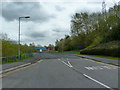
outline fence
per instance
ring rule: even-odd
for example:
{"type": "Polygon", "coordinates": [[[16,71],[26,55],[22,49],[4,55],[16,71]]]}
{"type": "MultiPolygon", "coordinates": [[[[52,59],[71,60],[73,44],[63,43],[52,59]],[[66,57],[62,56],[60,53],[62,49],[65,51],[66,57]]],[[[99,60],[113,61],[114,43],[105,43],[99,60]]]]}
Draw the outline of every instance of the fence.
{"type": "Polygon", "coordinates": [[[2,63],[14,62],[22,60],[32,56],[34,55],[31,53],[27,53],[29,54],[20,55],[12,56],[0,57],[0,60],[2,60],[2,63]]]}

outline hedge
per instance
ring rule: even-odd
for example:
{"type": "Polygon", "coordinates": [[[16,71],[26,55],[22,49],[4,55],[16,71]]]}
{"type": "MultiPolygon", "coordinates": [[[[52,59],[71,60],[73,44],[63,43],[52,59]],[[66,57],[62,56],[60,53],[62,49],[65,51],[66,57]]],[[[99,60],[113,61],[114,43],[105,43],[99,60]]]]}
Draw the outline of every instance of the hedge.
{"type": "Polygon", "coordinates": [[[98,45],[94,47],[84,48],[86,49],[80,50],[81,55],[82,54],[93,55],[100,55],[107,56],[120,57],[120,41],[114,41],[110,42],[98,45]]]}

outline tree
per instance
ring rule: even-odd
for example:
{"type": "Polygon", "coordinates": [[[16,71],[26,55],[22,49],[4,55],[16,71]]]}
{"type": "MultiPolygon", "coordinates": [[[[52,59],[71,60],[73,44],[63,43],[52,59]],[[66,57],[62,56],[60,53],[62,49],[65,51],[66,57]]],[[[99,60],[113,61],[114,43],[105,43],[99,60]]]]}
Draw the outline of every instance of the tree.
{"type": "Polygon", "coordinates": [[[71,18],[71,36],[65,35],[65,37],[59,40],[57,40],[55,45],[56,50],[60,51],[78,49],[76,48],[77,46],[92,47],[98,45],[102,43],[108,42],[116,40],[120,40],[120,5],[118,5],[120,4],[116,5],[108,10],[105,15],[99,12],[100,13],[90,13],[92,14],[85,12],[79,13],[75,13],[71,18]]]}

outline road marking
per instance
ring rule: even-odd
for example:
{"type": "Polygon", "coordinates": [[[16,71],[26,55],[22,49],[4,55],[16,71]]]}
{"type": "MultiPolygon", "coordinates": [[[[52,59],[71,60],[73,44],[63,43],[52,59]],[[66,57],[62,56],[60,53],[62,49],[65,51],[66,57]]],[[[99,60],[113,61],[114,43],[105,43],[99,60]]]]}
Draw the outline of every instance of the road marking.
{"type": "Polygon", "coordinates": [[[70,67],[74,67],[72,65],[68,63],[68,64],[63,61],[62,61],[64,64],[70,67]]]}
{"type": "Polygon", "coordinates": [[[102,64],[113,67],[118,68],[120,68],[119,66],[117,66],[105,63],[101,62],[97,62],[96,60],[96,63],[102,64]]]}
{"type": "Polygon", "coordinates": [[[109,90],[114,90],[112,88],[104,84],[97,80],[96,80],[89,76],[85,74],[83,74],[84,76],[97,83],[105,87],[106,88],[111,89],[109,90]]]}
{"type": "Polygon", "coordinates": [[[70,68],[73,67],[69,61],[68,62],[68,57],[67,59],[67,63],[63,61],[61,59],[57,59],[62,61],[61,62],[70,67],[70,68]]]}
{"type": "Polygon", "coordinates": [[[73,67],[69,61],[68,60],[68,64],[72,67],[73,67]]]}
{"type": "Polygon", "coordinates": [[[119,66],[116,66],[114,65],[101,62],[92,60],[93,59],[85,59],[83,60],[88,60],[94,62],[105,65],[117,68],[120,68],[119,66]]]}
{"type": "Polygon", "coordinates": [[[84,67],[89,70],[95,70],[91,67],[84,67]]]}
{"type": "Polygon", "coordinates": [[[89,70],[97,70],[110,69],[116,69],[118,68],[107,66],[93,66],[89,67],[83,67],[89,70]]]}
{"type": "MultiPolygon", "coordinates": [[[[109,89],[110,90],[115,90],[110,87],[97,80],[96,80],[89,76],[85,74],[82,75],[89,79],[103,86],[104,87],[109,89]]],[[[73,67],[68,60],[68,63],[70,64],[68,64],[63,61],[62,60],[63,63],[70,67],[72,66],[73,69],[73,67]]],[[[60,60],[60,59],[59,58],[59,60],[60,60]]],[[[94,68],[95,68],[95,67],[94,66],[94,68]]],[[[74,67],[74,69],[75,69],[75,68],[74,67]]]]}
{"type": "Polygon", "coordinates": [[[60,60],[59,58],[58,60],[60,60]]]}
{"type": "Polygon", "coordinates": [[[90,59],[85,59],[83,60],[88,60],[94,62],[96,62],[90,59]]]}
{"type": "Polygon", "coordinates": [[[19,68],[9,72],[2,74],[0,74],[0,78],[8,75],[21,70],[28,68],[37,64],[43,61],[44,60],[41,60],[33,64],[23,67],[19,68]]]}

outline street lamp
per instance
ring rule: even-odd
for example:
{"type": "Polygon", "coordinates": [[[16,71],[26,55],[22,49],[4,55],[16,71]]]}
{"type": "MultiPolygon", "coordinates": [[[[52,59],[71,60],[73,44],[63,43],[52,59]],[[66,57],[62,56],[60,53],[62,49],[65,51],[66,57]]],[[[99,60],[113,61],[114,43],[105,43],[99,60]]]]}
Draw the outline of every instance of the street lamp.
{"type": "Polygon", "coordinates": [[[19,17],[19,28],[18,41],[18,55],[19,59],[21,59],[20,52],[20,19],[23,18],[30,18],[30,16],[25,16],[27,17],[19,17]]]}

